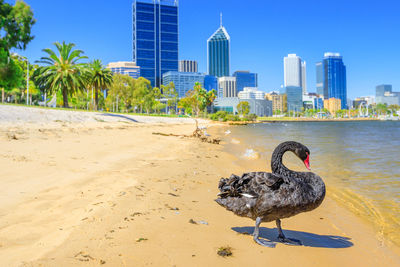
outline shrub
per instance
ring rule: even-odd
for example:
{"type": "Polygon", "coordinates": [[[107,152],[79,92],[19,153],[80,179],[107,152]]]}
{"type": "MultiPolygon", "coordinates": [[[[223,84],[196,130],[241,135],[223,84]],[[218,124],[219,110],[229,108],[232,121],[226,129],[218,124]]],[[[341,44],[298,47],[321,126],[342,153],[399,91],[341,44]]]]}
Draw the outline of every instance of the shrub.
{"type": "Polygon", "coordinates": [[[226,117],[227,120],[230,121],[240,121],[240,120],[239,116],[231,114],[228,114],[226,117]]]}
{"type": "Polygon", "coordinates": [[[245,116],[244,119],[246,121],[256,121],[257,119],[257,115],[253,114],[249,114],[245,116]]]}

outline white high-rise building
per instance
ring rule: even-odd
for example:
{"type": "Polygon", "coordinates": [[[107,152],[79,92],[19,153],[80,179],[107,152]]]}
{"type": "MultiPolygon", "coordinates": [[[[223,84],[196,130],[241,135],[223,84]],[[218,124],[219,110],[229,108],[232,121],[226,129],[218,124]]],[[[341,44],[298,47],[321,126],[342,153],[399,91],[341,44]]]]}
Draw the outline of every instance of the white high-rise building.
{"type": "Polygon", "coordinates": [[[288,56],[284,58],[284,86],[287,87],[289,86],[300,87],[302,86],[301,63],[301,58],[299,57],[295,54],[288,54],[288,56]]]}
{"type": "Polygon", "coordinates": [[[287,87],[301,87],[303,92],[303,94],[305,94],[307,90],[306,83],[306,62],[301,60],[301,58],[295,54],[288,54],[288,56],[284,58],[284,86],[287,87]]]}
{"type": "Polygon", "coordinates": [[[218,78],[219,89],[218,96],[221,97],[225,98],[226,97],[237,97],[236,79],[235,77],[231,77],[225,76],[226,77],[222,77],[218,78]]]}
{"type": "Polygon", "coordinates": [[[303,60],[301,64],[302,80],[302,89],[303,95],[307,94],[307,90],[306,77],[306,62],[304,61],[303,60]]]}
{"type": "Polygon", "coordinates": [[[239,92],[238,94],[238,98],[241,99],[258,99],[262,100],[265,99],[265,92],[261,91],[259,91],[257,87],[244,87],[244,90],[239,92]]]}

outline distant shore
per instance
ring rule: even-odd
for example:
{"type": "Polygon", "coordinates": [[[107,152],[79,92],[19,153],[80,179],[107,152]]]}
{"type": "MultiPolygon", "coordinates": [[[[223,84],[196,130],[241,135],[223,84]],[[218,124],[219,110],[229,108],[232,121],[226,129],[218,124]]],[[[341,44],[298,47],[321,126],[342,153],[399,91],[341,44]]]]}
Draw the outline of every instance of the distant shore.
{"type": "MultiPolygon", "coordinates": [[[[263,266],[267,263],[276,266],[400,266],[400,252],[398,248],[389,246],[379,238],[371,227],[328,197],[319,208],[314,211],[283,220],[283,227],[288,237],[302,239],[304,246],[294,247],[278,243],[275,249],[259,247],[248,234],[253,231],[254,221],[234,215],[213,202],[218,192],[217,186],[220,177],[226,177],[233,173],[239,174],[254,169],[264,169],[265,165],[236,164],[240,159],[226,152],[222,145],[203,143],[196,139],[155,135],[154,132],[181,134],[192,134],[195,125],[193,119],[135,116],[113,117],[95,113],[30,108],[0,105],[0,241],[0,266],[81,266],[94,265],[117,266],[246,266],[263,266]],[[233,256],[224,258],[216,254],[223,245],[232,247],[233,256]]],[[[200,122],[212,136],[219,136],[224,144],[234,144],[231,136],[223,134],[229,126],[211,127],[214,123],[205,120],[200,122]]],[[[276,240],[277,232],[273,223],[261,224],[261,236],[276,240]]]]}

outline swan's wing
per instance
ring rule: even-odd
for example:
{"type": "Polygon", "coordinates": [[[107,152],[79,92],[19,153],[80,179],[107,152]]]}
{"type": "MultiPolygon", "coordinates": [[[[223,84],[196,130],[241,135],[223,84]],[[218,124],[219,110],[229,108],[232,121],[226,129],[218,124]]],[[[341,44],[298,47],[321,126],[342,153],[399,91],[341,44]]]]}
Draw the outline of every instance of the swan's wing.
{"type": "Polygon", "coordinates": [[[251,173],[246,173],[242,175],[242,179],[248,179],[251,181],[250,186],[251,184],[250,188],[257,191],[268,190],[275,190],[279,189],[280,185],[284,183],[285,181],[284,177],[279,175],[274,174],[265,172],[249,172],[251,173]]]}

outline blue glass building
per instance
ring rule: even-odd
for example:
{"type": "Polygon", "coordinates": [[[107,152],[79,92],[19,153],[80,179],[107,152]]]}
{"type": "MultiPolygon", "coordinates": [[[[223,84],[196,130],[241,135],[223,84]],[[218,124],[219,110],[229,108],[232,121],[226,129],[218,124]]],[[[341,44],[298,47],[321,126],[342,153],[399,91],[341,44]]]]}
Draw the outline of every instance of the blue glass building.
{"type": "Polygon", "coordinates": [[[182,98],[186,96],[186,93],[194,88],[196,82],[199,82],[204,88],[204,83],[205,75],[201,73],[186,72],[170,71],[163,74],[163,84],[164,86],[168,86],[171,82],[173,82],[179,98],[182,98]]]}
{"type": "Polygon", "coordinates": [[[233,76],[236,77],[236,84],[237,90],[238,92],[243,91],[244,87],[258,87],[258,77],[257,73],[251,73],[248,71],[237,71],[233,73],[233,76]]]}
{"type": "Polygon", "coordinates": [[[133,5],[133,60],[141,68],[141,76],[151,81],[152,86],[160,86],[163,73],[170,71],[178,71],[178,0],[134,0],[133,5]]]}
{"type": "Polygon", "coordinates": [[[291,111],[300,112],[301,112],[301,108],[303,107],[302,94],[302,87],[290,86],[286,86],[285,89],[287,97],[287,109],[291,111]]]}
{"type": "Polygon", "coordinates": [[[204,88],[208,91],[210,91],[214,89],[217,93],[218,91],[218,78],[214,76],[209,75],[205,75],[204,80],[204,88]]]}
{"type": "Polygon", "coordinates": [[[343,62],[342,58],[339,53],[325,53],[323,61],[324,81],[324,99],[334,98],[341,99],[341,109],[347,109],[347,96],[346,73],[346,68],[343,62]]]}
{"type": "Polygon", "coordinates": [[[321,98],[315,98],[314,101],[314,109],[319,110],[324,108],[323,101],[323,99],[321,98]]]}
{"type": "Polygon", "coordinates": [[[226,30],[222,25],[222,20],[221,24],[217,31],[209,38],[207,42],[208,62],[208,74],[214,76],[219,77],[230,76],[230,37],[226,30]]]}

